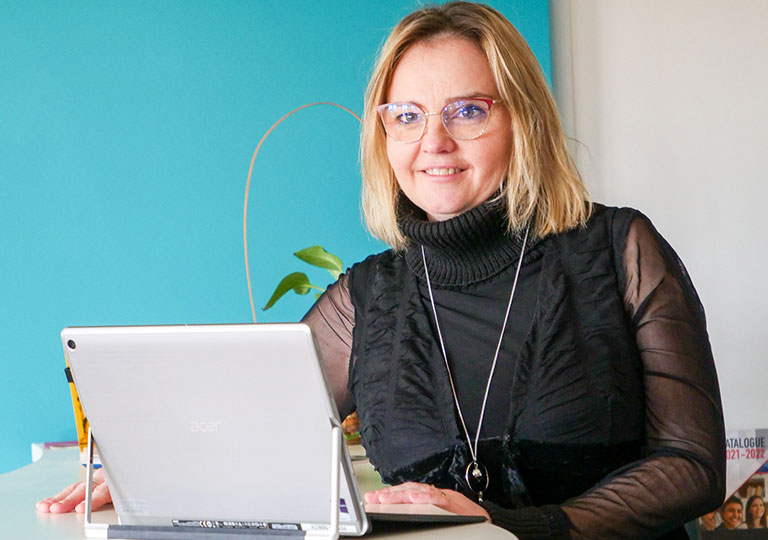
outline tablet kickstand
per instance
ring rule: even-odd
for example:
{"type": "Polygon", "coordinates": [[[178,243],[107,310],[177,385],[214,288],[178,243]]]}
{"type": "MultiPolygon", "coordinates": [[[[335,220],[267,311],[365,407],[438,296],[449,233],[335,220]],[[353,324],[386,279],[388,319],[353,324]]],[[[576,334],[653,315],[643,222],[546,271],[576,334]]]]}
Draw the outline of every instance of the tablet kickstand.
{"type": "Polygon", "coordinates": [[[92,499],[93,483],[94,461],[94,440],[91,428],[89,425],[87,451],[86,485],[84,523],[84,529],[88,538],[108,538],[107,534],[108,524],[97,524],[91,522],[92,512],[92,499]]]}
{"type": "Polygon", "coordinates": [[[336,540],[339,534],[340,498],[340,474],[341,446],[343,443],[343,436],[341,427],[337,425],[333,425],[331,431],[331,496],[330,524],[329,539],[336,540]]]}

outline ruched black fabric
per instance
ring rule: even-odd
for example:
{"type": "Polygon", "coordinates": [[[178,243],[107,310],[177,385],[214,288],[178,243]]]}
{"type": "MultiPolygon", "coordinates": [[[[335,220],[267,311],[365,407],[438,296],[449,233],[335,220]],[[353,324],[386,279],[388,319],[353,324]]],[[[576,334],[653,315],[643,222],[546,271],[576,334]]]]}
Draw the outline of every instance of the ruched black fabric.
{"type": "MultiPolygon", "coordinates": [[[[720,505],[724,491],[724,436],[719,393],[701,305],[681,262],[644,216],[637,211],[597,206],[586,227],[534,241],[532,248],[541,265],[533,319],[516,358],[509,396],[509,421],[502,437],[482,441],[480,455],[489,457],[493,483],[485,496],[494,522],[525,538],[683,538],[681,524],[720,505]]],[[[419,290],[419,268],[410,249],[403,253],[385,252],[356,265],[321,298],[305,319],[319,337],[338,403],[345,413],[356,407],[368,456],[387,482],[418,481],[464,491],[463,474],[470,457],[457,421],[445,366],[419,290]]],[[[442,238],[463,234],[463,227],[475,219],[469,230],[483,232],[472,240],[479,248],[459,258],[434,245],[427,254],[437,269],[433,281],[463,291],[502,273],[515,262],[521,235],[506,235],[497,212],[486,205],[439,225],[442,238]]],[[[430,233],[429,224],[419,224],[411,236],[430,233]]]]}

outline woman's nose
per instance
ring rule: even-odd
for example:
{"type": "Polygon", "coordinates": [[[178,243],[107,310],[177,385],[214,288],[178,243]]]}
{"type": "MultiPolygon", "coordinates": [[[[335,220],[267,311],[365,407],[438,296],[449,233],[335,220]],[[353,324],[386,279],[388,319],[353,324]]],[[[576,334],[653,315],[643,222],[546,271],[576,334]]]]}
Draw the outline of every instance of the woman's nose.
{"type": "Polygon", "coordinates": [[[454,139],[450,136],[442,122],[440,115],[435,115],[427,117],[427,123],[421,143],[422,150],[431,153],[442,153],[452,151],[455,147],[456,143],[454,139]]]}

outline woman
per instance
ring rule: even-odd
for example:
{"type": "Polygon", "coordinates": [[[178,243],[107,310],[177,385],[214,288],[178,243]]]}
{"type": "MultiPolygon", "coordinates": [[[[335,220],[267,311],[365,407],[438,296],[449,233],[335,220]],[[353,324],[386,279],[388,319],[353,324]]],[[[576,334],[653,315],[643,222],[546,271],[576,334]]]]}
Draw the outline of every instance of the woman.
{"type": "MultiPolygon", "coordinates": [[[[724,488],[724,437],[719,393],[701,305],[680,261],[643,215],[636,211],[592,205],[570,158],[547,84],[530,49],[508,20],[489,7],[461,2],[417,10],[398,24],[382,48],[367,91],[362,133],[363,201],[369,230],[394,248],[355,265],[330,288],[304,318],[316,334],[341,414],[357,410],[367,454],[390,487],[366,494],[369,503],[432,503],[451,511],[482,515],[523,538],[647,538],[661,536],[687,538],[680,525],[720,505],[724,488]]],[[[41,502],[41,510],[65,511],[83,497],[80,490],[41,502]]]]}
{"type": "Polygon", "coordinates": [[[352,267],[305,316],[319,338],[342,413],[357,409],[363,444],[385,481],[396,486],[366,495],[366,501],[389,503],[429,502],[453,511],[479,513],[524,538],[647,538],[670,534],[685,539],[681,524],[717,507],[724,497],[724,436],[719,393],[701,305],[680,261],[643,215],[636,211],[592,205],[568,154],[553,101],[533,55],[513,26],[493,9],[474,4],[456,3],[420,10],[402,20],[384,44],[367,90],[362,140],[365,214],[370,230],[394,248],[352,267]]]}
{"type": "Polygon", "coordinates": [[[756,495],[749,498],[745,507],[745,522],[747,528],[766,528],[765,505],[763,498],[756,495]]]}

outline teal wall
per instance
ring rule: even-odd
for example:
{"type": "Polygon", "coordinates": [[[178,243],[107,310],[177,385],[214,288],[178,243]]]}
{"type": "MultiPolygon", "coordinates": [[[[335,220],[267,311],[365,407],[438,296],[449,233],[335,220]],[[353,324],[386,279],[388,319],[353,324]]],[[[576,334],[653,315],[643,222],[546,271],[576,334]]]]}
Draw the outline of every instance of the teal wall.
{"type": "MultiPolygon", "coordinates": [[[[0,473],[29,463],[30,442],[75,439],[75,430],[58,333],[64,326],[77,325],[249,322],[250,315],[243,256],[242,221],[244,189],[251,155],[262,134],[285,112],[310,101],[332,100],[361,112],[363,88],[378,46],[391,26],[419,3],[413,0],[379,2],[225,1],[182,0],[114,2],[4,0],[0,5],[0,348],[0,413],[4,419],[0,433],[0,473]]],[[[353,117],[331,107],[316,107],[289,118],[265,143],[256,162],[249,207],[249,251],[256,304],[262,306],[283,274],[304,268],[291,252],[320,242],[348,265],[384,247],[366,234],[359,213],[358,126],[353,117]]],[[[492,1],[521,29],[549,74],[548,2],[544,0],[492,1]]],[[[309,297],[291,297],[259,316],[262,322],[298,319],[310,305],[309,297]]],[[[318,270],[309,276],[323,286],[330,278],[318,270]]]]}

